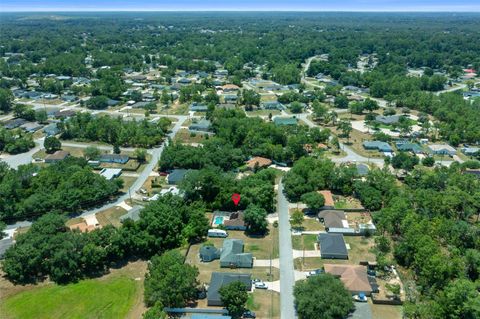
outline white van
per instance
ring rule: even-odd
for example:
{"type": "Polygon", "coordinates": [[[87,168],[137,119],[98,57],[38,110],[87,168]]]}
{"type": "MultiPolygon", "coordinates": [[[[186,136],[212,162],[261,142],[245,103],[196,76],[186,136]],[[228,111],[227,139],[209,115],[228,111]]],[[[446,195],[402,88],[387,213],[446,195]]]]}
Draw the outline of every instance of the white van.
{"type": "Polygon", "coordinates": [[[208,232],[208,237],[217,237],[224,238],[228,237],[228,233],[224,230],[218,229],[209,229],[208,232]]]}

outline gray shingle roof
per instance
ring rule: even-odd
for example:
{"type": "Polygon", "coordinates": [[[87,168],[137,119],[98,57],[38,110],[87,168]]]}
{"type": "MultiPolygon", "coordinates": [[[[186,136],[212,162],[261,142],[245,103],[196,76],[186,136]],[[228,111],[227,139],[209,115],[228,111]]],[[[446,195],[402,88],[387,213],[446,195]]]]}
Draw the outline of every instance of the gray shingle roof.
{"type": "Polygon", "coordinates": [[[220,288],[233,282],[238,281],[242,282],[246,287],[249,292],[252,286],[251,279],[251,274],[231,273],[213,272],[211,278],[210,284],[208,288],[207,295],[208,306],[221,306],[222,304],[219,292],[220,288]]]}
{"type": "Polygon", "coordinates": [[[318,238],[320,245],[321,258],[331,258],[348,259],[348,254],[345,243],[344,238],[342,234],[320,233],[318,238]]]}

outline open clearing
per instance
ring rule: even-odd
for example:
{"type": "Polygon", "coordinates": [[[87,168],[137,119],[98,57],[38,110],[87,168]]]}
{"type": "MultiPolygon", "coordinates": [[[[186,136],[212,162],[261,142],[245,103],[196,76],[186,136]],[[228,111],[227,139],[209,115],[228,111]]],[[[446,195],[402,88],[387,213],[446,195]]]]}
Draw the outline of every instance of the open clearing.
{"type": "Polygon", "coordinates": [[[84,280],[77,283],[62,286],[51,283],[34,286],[16,286],[6,283],[5,286],[10,285],[13,293],[0,302],[0,318],[10,319],[17,318],[27,319],[56,318],[76,318],[80,319],[91,318],[139,318],[145,309],[143,303],[143,280],[146,269],[146,262],[133,262],[120,269],[113,269],[111,273],[100,278],[84,280]]]}

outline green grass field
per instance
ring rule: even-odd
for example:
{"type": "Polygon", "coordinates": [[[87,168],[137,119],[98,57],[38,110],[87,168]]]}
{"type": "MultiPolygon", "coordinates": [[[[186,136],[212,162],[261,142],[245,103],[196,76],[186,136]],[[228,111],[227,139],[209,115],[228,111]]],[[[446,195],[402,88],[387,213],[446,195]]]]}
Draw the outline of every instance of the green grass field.
{"type": "Polygon", "coordinates": [[[39,319],[44,318],[76,318],[80,319],[91,318],[125,318],[127,314],[132,308],[136,295],[141,287],[141,283],[130,278],[122,277],[113,277],[103,280],[99,279],[86,280],[73,284],[63,286],[55,285],[40,287],[14,295],[0,302],[0,318],[22,318],[26,319],[31,318],[39,319]]]}

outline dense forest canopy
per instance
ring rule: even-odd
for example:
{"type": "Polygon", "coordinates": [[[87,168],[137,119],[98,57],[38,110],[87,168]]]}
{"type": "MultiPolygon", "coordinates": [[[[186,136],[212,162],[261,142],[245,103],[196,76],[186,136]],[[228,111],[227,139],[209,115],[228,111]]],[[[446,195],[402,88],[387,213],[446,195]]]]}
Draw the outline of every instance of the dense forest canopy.
{"type": "Polygon", "coordinates": [[[480,20],[476,14],[461,14],[405,13],[401,14],[311,13],[95,13],[64,13],[51,16],[20,14],[3,14],[1,18],[0,52],[24,53],[23,57],[15,57],[20,63],[11,64],[1,63],[0,70],[5,76],[15,76],[21,79],[34,72],[52,73],[67,75],[85,75],[89,73],[82,60],[90,53],[94,60],[94,67],[105,65],[123,67],[128,66],[138,69],[142,67],[146,55],[158,55],[156,63],[186,69],[213,70],[213,63],[192,62],[193,59],[221,62],[231,73],[238,72],[241,76],[243,63],[251,62],[261,65],[266,64],[273,77],[283,82],[289,82],[288,75],[290,66],[298,66],[307,58],[316,54],[329,53],[333,59],[347,63],[354,63],[357,56],[363,53],[377,53],[381,64],[389,62],[402,66],[441,68],[472,65],[478,68],[480,61],[478,54],[480,50],[480,20]]]}

